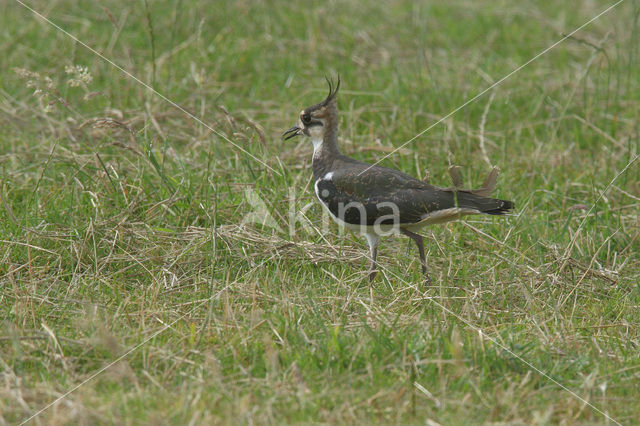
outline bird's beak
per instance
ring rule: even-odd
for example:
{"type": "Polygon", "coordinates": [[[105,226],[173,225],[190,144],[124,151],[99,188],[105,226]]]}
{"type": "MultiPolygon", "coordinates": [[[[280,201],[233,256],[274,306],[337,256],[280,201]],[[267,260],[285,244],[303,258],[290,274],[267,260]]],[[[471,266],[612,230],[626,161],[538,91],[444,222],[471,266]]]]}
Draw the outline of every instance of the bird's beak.
{"type": "Polygon", "coordinates": [[[293,126],[293,127],[286,131],[283,135],[284,139],[287,140],[297,136],[300,135],[302,129],[298,126],[293,126]]]}

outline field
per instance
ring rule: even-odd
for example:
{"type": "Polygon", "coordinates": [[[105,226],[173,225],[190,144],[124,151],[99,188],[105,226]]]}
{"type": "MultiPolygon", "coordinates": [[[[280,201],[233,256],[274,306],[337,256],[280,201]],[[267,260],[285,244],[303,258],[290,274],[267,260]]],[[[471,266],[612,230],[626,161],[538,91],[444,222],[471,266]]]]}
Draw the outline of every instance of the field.
{"type": "Polygon", "coordinates": [[[0,2],[0,424],[200,424],[261,423],[594,424],[640,423],[640,1],[625,0],[577,32],[570,34],[613,4],[605,1],[525,2],[455,0],[450,2],[366,1],[287,2],[281,1],[25,1],[0,2]],[[398,236],[381,241],[378,279],[369,284],[366,241],[328,221],[315,197],[311,169],[312,143],[301,138],[283,142],[281,133],[296,123],[300,109],[323,100],[328,91],[325,79],[340,76],[340,149],[352,157],[405,171],[439,186],[450,186],[449,166],[459,165],[465,187],[478,187],[494,165],[501,169],[495,196],[516,201],[516,212],[507,218],[477,217],[424,230],[433,285],[425,286],[412,240],[398,236]],[[25,4],[60,27],[52,26],[25,4]]]}

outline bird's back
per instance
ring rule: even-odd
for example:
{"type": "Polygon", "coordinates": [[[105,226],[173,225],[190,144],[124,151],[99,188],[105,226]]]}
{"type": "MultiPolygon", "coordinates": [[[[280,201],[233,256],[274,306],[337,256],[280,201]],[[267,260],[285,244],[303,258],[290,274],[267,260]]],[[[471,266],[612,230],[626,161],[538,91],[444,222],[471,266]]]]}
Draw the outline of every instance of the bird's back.
{"type": "Polygon", "coordinates": [[[505,214],[513,207],[513,203],[509,201],[479,196],[471,192],[450,188],[441,188],[428,184],[400,171],[362,162],[340,155],[324,170],[319,170],[316,177],[318,197],[334,215],[339,216],[341,206],[345,222],[371,225],[384,216],[402,225],[409,225],[419,223],[431,218],[439,218],[439,222],[453,219],[457,216],[468,214],[505,214]],[[362,211],[356,212],[358,203],[363,205],[366,218],[362,217],[362,211]],[[343,207],[350,203],[354,206],[351,212],[343,207]]]}

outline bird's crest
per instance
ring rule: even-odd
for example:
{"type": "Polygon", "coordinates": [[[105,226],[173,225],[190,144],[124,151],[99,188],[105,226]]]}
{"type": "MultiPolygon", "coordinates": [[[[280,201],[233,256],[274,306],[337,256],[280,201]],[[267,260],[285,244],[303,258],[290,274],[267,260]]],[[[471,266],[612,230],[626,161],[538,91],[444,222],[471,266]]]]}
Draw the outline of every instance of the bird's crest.
{"type": "Polygon", "coordinates": [[[322,103],[323,106],[326,106],[330,104],[335,98],[339,90],[340,86],[340,79],[339,74],[337,78],[337,83],[334,89],[332,82],[329,78],[325,76],[325,78],[328,84],[329,88],[329,93],[327,97],[322,103]]]}

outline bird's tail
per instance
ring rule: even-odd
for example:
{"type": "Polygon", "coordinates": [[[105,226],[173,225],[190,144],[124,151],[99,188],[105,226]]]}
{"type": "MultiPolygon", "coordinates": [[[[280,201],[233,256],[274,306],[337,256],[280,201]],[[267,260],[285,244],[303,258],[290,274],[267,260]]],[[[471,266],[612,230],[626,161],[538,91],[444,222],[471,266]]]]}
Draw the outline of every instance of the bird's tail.
{"type": "Polygon", "coordinates": [[[457,202],[460,207],[474,209],[484,214],[495,215],[503,215],[509,213],[514,207],[514,202],[500,199],[484,197],[467,191],[457,191],[457,202]]]}

